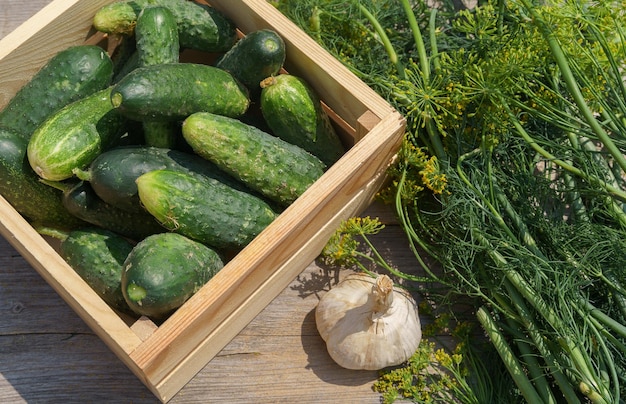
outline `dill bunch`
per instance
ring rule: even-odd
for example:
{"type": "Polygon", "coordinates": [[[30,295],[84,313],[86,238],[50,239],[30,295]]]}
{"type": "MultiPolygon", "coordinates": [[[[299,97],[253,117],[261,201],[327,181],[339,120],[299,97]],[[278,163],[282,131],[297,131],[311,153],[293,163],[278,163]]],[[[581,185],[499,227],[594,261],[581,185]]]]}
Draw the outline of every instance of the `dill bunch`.
{"type": "Polygon", "coordinates": [[[626,286],[623,273],[626,221],[626,139],[626,85],[623,79],[626,51],[626,4],[615,0],[533,2],[529,0],[481,1],[472,9],[459,10],[446,1],[432,9],[423,2],[350,1],[340,9],[334,1],[299,1],[299,15],[288,7],[281,9],[383,96],[407,118],[407,135],[381,197],[393,205],[422,273],[403,275],[376,254],[358,255],[359,243],[348,243],[358,237],[372,250],[366,223],[351,222],[350,234],[342,228],[344,255],[370,260],[399,278],[420,284],[419,292],[452,312],[459,299],[467,302],[507,371],[495,376],[475,366],[473,388],[504,385],[510,380],[511,392],[529,402],[620,402],[626,393],[623,376],[626,372],[626,286]],[[389,58],[372,57],[383,51],[389,58]]]}

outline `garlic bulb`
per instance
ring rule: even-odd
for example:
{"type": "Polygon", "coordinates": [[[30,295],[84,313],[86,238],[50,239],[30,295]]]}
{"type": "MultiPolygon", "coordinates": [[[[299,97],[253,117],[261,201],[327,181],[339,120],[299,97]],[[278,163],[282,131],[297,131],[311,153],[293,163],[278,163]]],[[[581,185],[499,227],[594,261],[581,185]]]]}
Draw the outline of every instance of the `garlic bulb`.
{"type": "Polygon", "coordinates": [[[355,273],[349,275],[321,298],[315,312],[317,329],[326,343],[331,358],[339,365],[348,369],[376,370],[400,364],[409,359],[416,350],[421,340],[421,327],[416,303],[406,291],[393,286],[392,280],[386,275],[379,275],[376,279],[364,273],[355,273]]]}

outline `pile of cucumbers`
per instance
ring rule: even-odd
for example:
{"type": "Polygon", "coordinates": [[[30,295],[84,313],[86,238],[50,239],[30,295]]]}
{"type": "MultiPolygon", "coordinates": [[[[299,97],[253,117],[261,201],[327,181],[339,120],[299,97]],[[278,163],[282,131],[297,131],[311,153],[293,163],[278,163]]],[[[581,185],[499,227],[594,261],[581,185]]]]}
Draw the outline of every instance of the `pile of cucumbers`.
{"type": "Polygon", "coordinates": [[[341,157],[345,150],[314,90],[301,78],[283,72],[285,42],[274,30],[264,29],[238,36],[234,23],[215,8],[186,0],[121,0],[101,8],[94,17],[93,27],[121,43],[111,55],[97,45],[76,45],[58,53],[0,110],[0,194],[42,234],[60,238],[60,254],[106,303],[118,311],[162,321],[187,300],[341,157]],[[191,63],[180,56],[188,50],[207,57],[191,63]]]}

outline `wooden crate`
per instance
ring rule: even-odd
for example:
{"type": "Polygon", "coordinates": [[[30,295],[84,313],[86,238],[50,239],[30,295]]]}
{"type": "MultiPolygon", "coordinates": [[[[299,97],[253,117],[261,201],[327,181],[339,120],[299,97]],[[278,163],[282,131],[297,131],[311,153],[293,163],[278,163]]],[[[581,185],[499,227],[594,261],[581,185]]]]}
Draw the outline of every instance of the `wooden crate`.
{"type": "MultiPolygon", "coordinates": [[[[301,272],[317,256],[332,233],[341,221],[360,212],[368,205],[384,179],[384,173],[400,144],[406,123],[400,114],[264,0],[209,0],[210,4],[230,17],[243,33],[270,27],[285,39],[287,50],[286,70],[307,80],[319,93],[340,132],[350,147],[349,151],[297,200],[197,293],[168,319],[158,326],[146,318],[132,319],[120,315],[108,307],[59,256],[52,244],[38,234],[4,199],[0,197],[0,232],[25,258],[108,346],[162,402],[168,401],[301,272]]],[[[0,42],[0,108],[57,52],[69,46],[85,42],[94,33],[90,23],[97,9],[116,0],[55,0],[0,42]]]]}

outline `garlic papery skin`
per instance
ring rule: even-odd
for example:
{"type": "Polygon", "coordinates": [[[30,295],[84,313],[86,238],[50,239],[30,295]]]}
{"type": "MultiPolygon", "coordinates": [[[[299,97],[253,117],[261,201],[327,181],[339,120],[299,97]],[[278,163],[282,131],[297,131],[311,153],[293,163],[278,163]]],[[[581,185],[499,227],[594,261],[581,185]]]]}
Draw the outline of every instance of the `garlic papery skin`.
{"type": "Polygon", "coordinates": [[[416,302],[406,291],[394,286],[392,280],[386,275],[379,275],[375,278],[365,273],[355,273],[349,275],[324,295],[320,299],[315,312],[316,325],[321,337],[325,341],[329,355],[339,365],[347,369],[362,370],[377,370],[390,366],[398,365],[409,359],[417,349],[422,337],[421,326],[416,302]]]}

